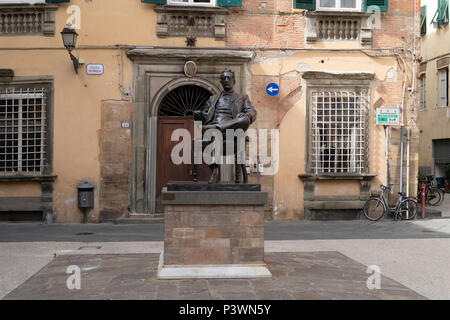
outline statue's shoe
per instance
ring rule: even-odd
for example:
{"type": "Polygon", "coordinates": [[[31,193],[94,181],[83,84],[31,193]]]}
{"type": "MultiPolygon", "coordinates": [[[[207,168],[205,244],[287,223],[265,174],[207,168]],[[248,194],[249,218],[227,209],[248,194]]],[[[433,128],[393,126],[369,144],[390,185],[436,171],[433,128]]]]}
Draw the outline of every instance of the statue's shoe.
{"type": "Polygon", "coordinates": [[[210,178],[208,182],[209,184],[213,184],[218,183],[219,179],[219,172],[218,168],[215,168],[212,173],[210,178]]]}

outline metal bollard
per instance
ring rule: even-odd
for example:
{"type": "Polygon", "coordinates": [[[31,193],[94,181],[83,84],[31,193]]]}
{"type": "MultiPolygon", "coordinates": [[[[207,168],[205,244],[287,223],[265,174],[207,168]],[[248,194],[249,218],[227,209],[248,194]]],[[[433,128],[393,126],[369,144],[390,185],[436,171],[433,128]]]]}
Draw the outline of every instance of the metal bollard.
{"type": "Polygon", "coordinates": [[[425,190],[426,186],[425,183],[423,183],[421,184],[422,206],[422,219],[425,219],[425,190]]]}

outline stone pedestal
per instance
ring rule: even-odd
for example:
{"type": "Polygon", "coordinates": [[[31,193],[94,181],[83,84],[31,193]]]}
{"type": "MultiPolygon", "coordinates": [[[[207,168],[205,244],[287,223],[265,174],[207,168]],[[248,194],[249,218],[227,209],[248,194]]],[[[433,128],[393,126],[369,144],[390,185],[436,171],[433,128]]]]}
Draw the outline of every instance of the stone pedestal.
{"type": "Polygon", "coordinates": [[[165,218],[164,251],[161,257],[158,278],[163,279],[208,278],[247,278],[270,277],[271,275],[264,262],[264,206],[267,201],[267,192],[246,190],[260,190],[260,185],[236,185],[232,184],[212,185],[192,184],[168,184],[167,190],[162,193],[162,200],[165,207],[165,218]],[[216,191],[203,191],[207,189],[216,191]]]}

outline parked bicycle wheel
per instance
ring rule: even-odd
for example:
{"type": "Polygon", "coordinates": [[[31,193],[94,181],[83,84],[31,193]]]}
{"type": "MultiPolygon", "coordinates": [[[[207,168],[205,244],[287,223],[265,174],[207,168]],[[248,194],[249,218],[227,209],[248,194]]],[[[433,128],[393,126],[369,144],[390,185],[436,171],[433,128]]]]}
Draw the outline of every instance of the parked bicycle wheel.
{"type": "Polygon", "coordinates": [[[432,206],[436,206],[440,204],[442,202],[443,198],[443,191],[437,188],[429,188],[426,193],[426,197],[427,203],[431,205],[432,206]]]}
{"type": "Polygon", "coordinates": [[[372,221],[377,221],[381,219],[383,217],[387,210],[384,204],[380,199],[376,198],[372,198],[368,200],[367,200],[363,208],[363,211],[366,218],[372,221]]]}
{"type": "Polygon", "coordinates": [[[415,219],[417,212],[418,208],[417,206],[417,202],[411,199],[408,199],[401,203],[398,212],[402,220],[411,220],[415,219]]]}
{"type": "Polygon", "coordinates": [[[445,193],[442,189],[438,188],[435,188],[435,192],[438,192],[440,196],[440,201],[435,205],[437,206],[441,205],[444,200],[445,193]]]}

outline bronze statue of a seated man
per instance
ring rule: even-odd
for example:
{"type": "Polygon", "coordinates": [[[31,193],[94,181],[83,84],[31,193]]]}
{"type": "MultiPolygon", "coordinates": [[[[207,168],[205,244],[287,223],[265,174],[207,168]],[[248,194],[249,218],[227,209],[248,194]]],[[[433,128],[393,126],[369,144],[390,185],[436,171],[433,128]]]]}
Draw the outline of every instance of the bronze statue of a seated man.
{"type": "MultiPolygon", "coordinates": [[[[247,95],[240,95],[233,91],[235,83],[235,76],[233,70],[227,69],[221,74],[220,79],[223,89],[220,94],[211,96],[203,110],[194,112],[194,116],[196,120],[202,120],[203,130],[214,128],[221,131],[224,137],[227,129],[241,129],[246,131],[251,124],[256,120],[256,110],[251,106],[250,101],[247,95]]],[[[210,166],[212,173],[208,183],[217,183],[219,179],[219,168],[217,164],[213,162],[210,166]]]]}

